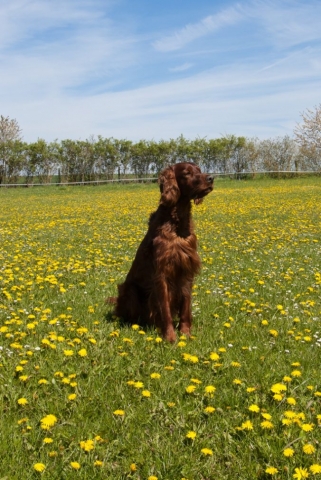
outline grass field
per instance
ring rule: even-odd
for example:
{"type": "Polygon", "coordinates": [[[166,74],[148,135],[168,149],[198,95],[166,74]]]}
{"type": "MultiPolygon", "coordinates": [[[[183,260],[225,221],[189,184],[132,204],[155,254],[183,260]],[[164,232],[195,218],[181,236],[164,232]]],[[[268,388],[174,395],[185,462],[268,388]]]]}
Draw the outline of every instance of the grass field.
{"type": "Polygon", "coordinates": [[[321,178],[236,182],[218,179],[214,191],[193,212],[203,267],[193,289],[193,338],[180,337],[175,345],[164,343],[156,331],[122,326],[111,314],[103,299],[116,293],[116,284],[123,280],[145,231],[149,213],[156,208],[159,196],[157,185],[86,187],[59,187],[0,190],[0,379],[1,401],[0,436],[0,479],[51,479],[232,480],[321,478],[321,301],[321,178]]]}

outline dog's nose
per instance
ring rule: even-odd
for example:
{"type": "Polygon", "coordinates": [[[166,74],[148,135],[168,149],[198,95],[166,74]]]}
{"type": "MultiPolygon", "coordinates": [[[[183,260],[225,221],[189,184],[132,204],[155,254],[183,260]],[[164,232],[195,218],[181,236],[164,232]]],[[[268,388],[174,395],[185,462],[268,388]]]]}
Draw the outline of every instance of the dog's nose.
{"type": "Polygon", "coordinates": [[[213,183],[214,179],[213,176],[209,175],[208,174],[207,179],[208,183],[213,183]]]}

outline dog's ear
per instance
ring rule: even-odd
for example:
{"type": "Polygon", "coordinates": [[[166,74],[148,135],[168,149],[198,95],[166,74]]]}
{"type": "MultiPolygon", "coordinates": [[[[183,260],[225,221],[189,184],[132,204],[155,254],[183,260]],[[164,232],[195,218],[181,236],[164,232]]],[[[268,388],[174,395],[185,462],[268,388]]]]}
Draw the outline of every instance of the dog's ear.
{"type": "Polygon", "coordinates": [[[170,207],[170,206],[174,206],[177,202],[180,196],[180,191],[176,180],[175,173],[173,167],[168,167],[160,174],[158,182],[160,186],[160,190],[161,194],[160,204],[170,207]]]}

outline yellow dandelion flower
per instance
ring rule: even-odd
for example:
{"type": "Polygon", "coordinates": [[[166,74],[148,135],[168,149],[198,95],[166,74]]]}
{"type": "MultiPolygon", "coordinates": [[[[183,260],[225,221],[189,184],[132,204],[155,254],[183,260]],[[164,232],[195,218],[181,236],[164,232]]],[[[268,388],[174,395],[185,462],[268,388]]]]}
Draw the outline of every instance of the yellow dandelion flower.
{"type": "Polygon", "coordinates": [[[77,395],[73,393],[73,394],[68,395],[68,400],[73,401],[76,399],[77,395]]]}
{"type": "Polygon", "coordinates": [[[51,414],[48,415],[41,419],[41,428],[47,430],[48,430],[55,425],[58,420],[56,416],[51,414]]]}
{"type": "Polygon", "coordinates": [[[211,352],[210,357],[210,359],[214,361],[218,361],[220,357],[216,352],[211,352]]]}
{"type": "Polygon", "coordinates": [[[258,405],[254,404],[253,404],[249,406],[248,409],[248,410],[256,413],[260,412],[260,407],[258,405]]]}
{"type": "Polygon", "coordinates": [[[46,469],[46,466],[42,463],[37,463],[33,465],[34,470],[41,473],[42,472],[46,469]]]}
{"type": "Polygon", "coordinates": [[[148,390],[143,390],[142,392],[142,396],[146,397],[150,397],[151,396],[151,392],[148,390]]]}
{"type": "Polygon", "coordinates": [[[188,386],[187,386],[185,390],[186,390],[187,393],[192,393],[196,390],[196,386],[194,385],[190,385],[188,386]]]}
{"type": "Polygon", "coordinates": [[[70,462],[70,465],[73,469],[78,470],[82,467],[81,466],[78,462],[70,462]]]}
{"type": "Polygon", "coordinates": [[[262,424],[260,424],[263,429],[273,429],[274,427],[273,423],[268,420],[265,420],[260,423],[262,424]]]}
{"type": "Polygon", "coordinates": [[[197,435],[195,431],[189,431],[188,433],[187,431],[186,438],[194,440],[195,439],[197,435]]]}
{"type": "Polygon", "coordinates": [[[314,475],[321,473],[321,465],[319,464],[314,464],[312,465],[311,465],[309,469],[310,469],[311,473],[314,475]]]}
{"type": "Polygon", "coordinates": [[[295,377],[299,377],[303,374],[302,373],[300,370],[293,370],[291,373],[292,376],[295,377]]]}
{"type": "Polygon", "coordinates": [[[43,443],[48,444],[53,443],[53,439],[48,437],[46,437],[45,439],[44,437],[43,443]]]}
{"type": "Polygon", "coordinates": [[[87,356],[87,350],[84,348],[80,350],[79,349],[78,354],[79,356],[83,357],[87,356]]]}
{"type": "Polygon", "coordinates": [[[300,468],[295,468],[295,474],[293,474],[293,478],[298,479],[296,480],[301,480],[306,478],[310,475],[309,474],[306,468],[304,468],[298,467],[300,468]]]}
{"type": "Polygon", "coordinates": [[[104,464],[102,461],[98,460],[97,460],[94,462],[94,466],[102,467],[104,464]]]}
{"type": "Polygon", "coordinates": [[[303,452],[306,454],[310,455],[314,453],[315,453],[316,449],[314,446],[315,445],[309,444],[305,444],[303,447],[303,452]]]}
{"type": "Polygon", "coordinates": [[[94,449],[95,445],[93,440],[87,440],[85,441],[80,441],[80,448],[85,451],[88,452],[89,452],[94,449]]]}
{"type": "Polygon", "coordinates": [[[209,456],[213,455],[213,451],[211,449],[207,448],[203,448],[202,450],[201,448],[201,453],[203,453],[203,455],[208,456],[209,456]]]}
{"type": "Polygon", "coordinates": [[[291,448],[287,448],[283,450],[283,455],[286,457],[292,457],[294,454],[295,453],[293,449],[291,448]]]}
{"type": "Polygon", "coordinates": [[[309,432],[313,430],[314,429],[314,425],[312,424],[303,424],[301,427],[302,430],[306,432],[309,432]]]}
{"type": "Polygon", "coordinates": [[[212,385],[209,385],[205,387],[205,392],[206,394],[210,394],[211,395],[215,393],[216,389],[216,387],[212,385]]]}
{"type": "Polygon", "coordinates": [[[153,379],[158,379],[162,376],[158,373],[153,373],[149,376],[153,379]]]}
{"type": "Polygon", "coordinates": [[[274,467],[270,467],[272,466],[268,467],[267,467],[265,471],[265,473],[269,474],[270,475],[274,475],[278,473],[278,469],[274,467]]]}
{"type": "Polygon", "coordinates": [[[285,392],[287,389],[286,385],[285,385],[281,383],[277,383],[273,385],[272,384],[271,391],[276,394],[280,394],[281,392],[285,392]]]}
{"type": "Polygon", "coordinates": [[[17,401],[18,404],[22,406],[26,405],[28,404],[28,400],[26,398],[22,397],[23,398],[19,398],[17,401]]]}
{"type": "Polygon", "coordinates": [[[243,422],[241,426],[242,429],[245,430],[253,430],[253,425],[251,421],[250,420],[246,420],[248,421],[243,422]]]}
{"type": "Polygon", "coordinates": [[[123,416],[125,415],[125,411],[120,409],[115,410],[113,413],[115,416],[123,416]]]}
{"type": "Polygon", "coordinates": [[[72,356],[74,353],[74,351],[70,349],[68,350],[69,349],[63,351],[63,352],[65,356],[72,356]]]}
{"type": "Polygon", "coordinates": [[[207,406],[204,410],[205,413],[209,414],[215,412],[215,408],[211,406],[207,406]]]}

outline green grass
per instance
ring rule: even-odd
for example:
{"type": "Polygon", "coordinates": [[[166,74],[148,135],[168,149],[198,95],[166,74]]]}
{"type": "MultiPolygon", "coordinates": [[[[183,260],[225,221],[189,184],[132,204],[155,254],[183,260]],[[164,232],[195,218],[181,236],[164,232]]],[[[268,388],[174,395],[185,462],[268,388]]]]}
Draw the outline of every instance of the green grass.
{"type": "Polygon", "coordinates": [[[143,331],[120,325],[104,300],[117,292],[116,284],[123,280],[145,231],[149,214],[156,208],[159,196],[157,185],[120,185],[93,187],[59,187],[0,190],[0,381],[1,401],[0,440],[0,479],[146,479],[155,477],[159,480],[264,479],[321,478],[321,473],[313,475],[320,468],[321,386],[320,359],[321,350],[320,301],[321,267],[321,179],[310,177],[300,179],[239,181],[217,180],[214,192],[193,212],[203,267],[193,289],[193,338],[180,338],[174,346],[163,342],[154,330],[143,331]],[[53,414],[57,419],[45,430],[41,419],[53,414]],[[293,448],[293,456],[284,456],[285,448],[293,448]],[[39,464],[46,466],[42,473],[35,471],[39,464]]]}

